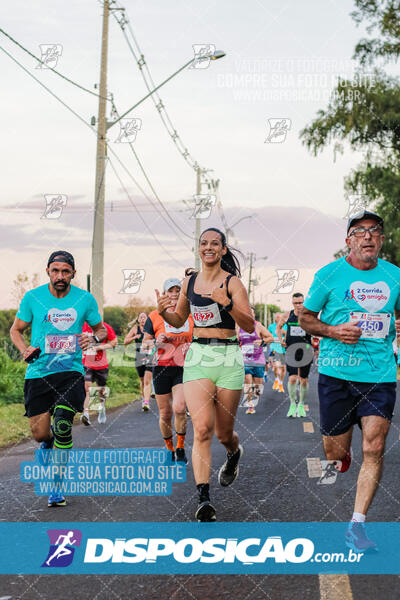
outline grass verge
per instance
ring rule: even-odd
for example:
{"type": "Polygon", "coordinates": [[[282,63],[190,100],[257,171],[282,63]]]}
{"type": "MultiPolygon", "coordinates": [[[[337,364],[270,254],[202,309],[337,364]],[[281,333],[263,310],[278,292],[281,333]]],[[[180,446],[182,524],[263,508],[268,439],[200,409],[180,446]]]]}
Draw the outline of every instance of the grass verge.
{"type": "MultiPolygon", "coordinates": [[[[5,447],[31,437],[29,424],[29,420],[23,416],[25,412],[25,408],[23,403],[13,403],[15,404],[0,405],[0,447],[5,447]]],[[[138,399],[140,394],[131,392],[129,393],[121,393],[111,394],[107,401],[107,409],[109,410],[128,403],[135,399],[138,399]]],[[[74,424],[79,423],[79,415],[74,419],[74,424]]]]}

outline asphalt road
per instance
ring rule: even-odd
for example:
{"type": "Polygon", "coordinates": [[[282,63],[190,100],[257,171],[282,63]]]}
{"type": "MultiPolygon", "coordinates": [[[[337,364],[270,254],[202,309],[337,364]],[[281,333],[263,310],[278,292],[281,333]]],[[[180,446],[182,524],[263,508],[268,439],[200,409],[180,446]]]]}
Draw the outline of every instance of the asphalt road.
{"type": "MultiPolygon", "coordinates": [[[[288,395],[272,392],[270,381],[265,387],[264,395],[255,415],[246,415],[244,408],[239,408],[237,430],[245,450],[241,465],[240,476],[231,488],[223,489],[217,485],[216,474],[225,457],[224,448],[214,439],[213,446],[213,472],[211,491],[219,521],[347,521],[352,514],[357,476],[361,458],[360,433],[355,431],[353,442],[354,460],[350,470],[339,477],[334,485],[317,485],[317,479],[309,477],[306,458],[323,457],[318,424],[319,419],[316,392],[316,374],[312,371],[308,401],[309,409],[306,419],[287,419],[288,395]],[[304,433],[303,422],[313,423],[314,432],[304,433]]],[[[64,600],[68,598],[106,600],[123,598],[148,600],[169,598],[183,600],[203,600],[238,597],[242,600],[326,600],[348,598],[356,600],[374,600],[382,595],[388,600],[400,598],[400,579],[396,576],[348,576],[352,595],[344,596],[337,585],[329,597],[318,576],[272,575],[265,576],[241,575],[208,576],[192,575],[139,576],[119,575],[2,575],[0,579],[0,599],[48,600],[64,600]]],[[[34,496],[33,485],[19,482],[19,465],[22,460],[32,460],[32,454],[37,445],[30,441],[0,451],[0,521],[173,521],[192,521],[196,503],[195,489],[190,466],[186,483],[175,484],[172,497],[71,497],[66,508],[47,509],[45,497],[34,496]]],[[[152,412],[142,413],[137,402],[123,407],[109,414],[106,425],[94,424],[90,429],[79,425],[74,428],[75,447],[116,448],[161,446],[156,405],[152,399],[152,412]]],[[[387,443],[384,477],[369,514],[370,521],[397,521],[400,517],[400,479],[398,475],[399,416],[395,415],[387,443]]],[[[189,421],[187,448],[192,446],[192,429],[189,421]]]]}

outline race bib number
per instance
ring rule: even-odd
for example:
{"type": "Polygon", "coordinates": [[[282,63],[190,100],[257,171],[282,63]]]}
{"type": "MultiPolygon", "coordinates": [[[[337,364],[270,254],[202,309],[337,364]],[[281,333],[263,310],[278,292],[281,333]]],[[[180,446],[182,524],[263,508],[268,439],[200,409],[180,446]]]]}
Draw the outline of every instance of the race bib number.
{"type": "Polygon", "coordinates": [[[299,326],[290,326],[290,335],[294,337],[301,337],[306,335],[306,332],[299,326]]]}
{"type": "Polygon", "coordinates": [[[362,331],[361,338],[368,339],[382,339],[386,338],[389,332],[391,317],[391,313],[364,313],[351,311],[350,314],[350,323],[354,324],[360,327],[362,331]]]}
{"type": "Polygon", "coordinates": [[[186,321],[182,327],[178,328],[172,326],[164,320],[165,329],[166,333],[178,333],[189,332],[189,320],[186,320],[186,321]]]}
{"type": "Polygon", "coordinates": [[[45,336],[45,354],[71,354],[75,353],[76,349],[76,335],[49,335],[51,334],[45,336]]]}
{"type": "Polygon", "coordinates": [[[241,350],[242,350],[242,354],[248,356],[253,354],[254,352],[254,345],[252,344],[244,344],[246,345],[242,345],[241,350]]]}
{"type": "Polygon", "coordinates": [[[215,325],[221,324],[221,318],[219,308],[216,302],[206,307],[200,307],[192,306],[191,308],[192,314],[194,321],[195,326],[200,327],[215,325]]]}

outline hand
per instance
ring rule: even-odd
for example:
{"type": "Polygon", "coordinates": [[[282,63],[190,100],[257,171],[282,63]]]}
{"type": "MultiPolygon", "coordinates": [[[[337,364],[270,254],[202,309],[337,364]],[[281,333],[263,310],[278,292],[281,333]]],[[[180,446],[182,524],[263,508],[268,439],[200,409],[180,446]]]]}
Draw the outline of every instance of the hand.
{"type": "Polygon", "coordinates": [[[254,342],[254,346],[256,347],[260,347],[263,341],[263,340],[259,338],[260,339],[256,339],[254,342]]]}
{"type": "Polygon", "coordinates": [[[78,336],[78,342],[81,349],[85,351],[89,348],[89,346],[93,345],[93,334],[85,332],[79,335],[78,336]]]}
{"type": "Polygon", "coordinates": [[[356,344],[360,337],[362,332],[360,327],[350,323],[343,323],[343,324],[332,326],[333,330],[332,337],[343,343],[350,344],[356,344]]]}
{"type": "Polygon", "coordinates": [[[36,348],[30,345],[30,346],[26,348],[26,350],[22,353],[22,357],[24,361],[36,348]]]}
{"type": "Polygon", "coordinates": [[[155,289],[155,291],[157,299],[157,310],[162,316],[162,313],[166,311],[167,309],[172,307],[174,304],[168,297],[166,293],[160,294],[159,290],[155,289]]]}
{"type": "Polygon", "coordinates": [[[399,336],[400,334],[400,319],[399,319],[395,320],[396,335],[399,336]]]}
{"type": "Polygon", "coordinates": [[[211,294],[202,294],[201,296],[205,298],[210,298],[221,305],[225,306],[229,305],[231,301],[227,294],[227,279],[225,279],[223,287],[215,287],[211,294]]]}
{"type": "Polygon", "coordinates": [[[280,341],[280,345],[285,348],[286,348],[287,345],[285,340],[281,340],[283,341],[280,341]]]}
{"type": "Polygon", "coordinates": [[[164,333],[161,333],[156,339],[156,344],[158,345],[166,343],[169,341],[169,337],[164,333]]]}

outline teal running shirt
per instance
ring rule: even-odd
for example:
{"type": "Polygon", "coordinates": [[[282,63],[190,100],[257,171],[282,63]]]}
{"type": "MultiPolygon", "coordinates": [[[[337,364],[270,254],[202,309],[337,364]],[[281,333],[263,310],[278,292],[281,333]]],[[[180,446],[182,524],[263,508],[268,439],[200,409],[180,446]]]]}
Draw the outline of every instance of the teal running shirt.
{"type": "Polygon", "coordinates": [[[393,341],[395,336],[394,309],[400,309],[400,269],[387,261],[379,259],[376,268],[369,270],[360,270],[349,264],[344,257],[318,270],[304,303],[305,308],[314,312],[321,312],[319,317],[324,323],[335,325],[351,322],[362,328],[362,335],[356,344],[346,344],[331,338],[321,339],[318,366],[320,373],[341,379],[358,382],[396,382],[397,377],[395,357],[393,351],[393,341]]]}
{"type": "Polygon", "coordinates": [[[49,290],[49,285],[45,284],[29,291],[24,295],[16,316],[20,319],[31,324],[31,346],[41,348],[41,354],[37,360],[29,364],[27,368],[25,378],[30,379],[38,378],[55,373],[67,371],[76,371],[83,374],[82,353],[77,336],[81,334],[83,325],[86,320],[91,327],[102,321],[95,298],[88,292],[72,285],[68,294],[62,298],[54,297],[49,290]]]}

